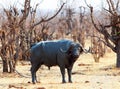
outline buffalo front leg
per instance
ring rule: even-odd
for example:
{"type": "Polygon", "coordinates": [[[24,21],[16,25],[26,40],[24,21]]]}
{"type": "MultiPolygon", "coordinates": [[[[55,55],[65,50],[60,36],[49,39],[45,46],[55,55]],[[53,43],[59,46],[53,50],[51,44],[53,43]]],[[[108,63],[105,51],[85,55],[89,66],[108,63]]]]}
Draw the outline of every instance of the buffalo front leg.
{"type": "Polygon", "coordinates": [[[32,83],[35,84],[35,73],[31,71],[32,77],[32,83]]]}
{"type": "Polygon", "coordinates": [[[62,76],[62,83],[66,83],[65,78],[65,68],[64,67],[60,67],[61,72],[62,76]]]}
{"type": "Polygon", "coordinates": [[[71,76],[71,70],[73,69],[67,68],[68,76],[68,80],[71,84],[72,83],[71,76]]]}

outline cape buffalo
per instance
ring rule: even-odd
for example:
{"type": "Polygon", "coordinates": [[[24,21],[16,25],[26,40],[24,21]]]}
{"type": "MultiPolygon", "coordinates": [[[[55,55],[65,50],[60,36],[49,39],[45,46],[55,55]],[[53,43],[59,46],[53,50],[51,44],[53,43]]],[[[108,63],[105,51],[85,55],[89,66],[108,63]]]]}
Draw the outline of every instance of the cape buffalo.
{"type": "Polygon", "coordinates": [[[67,82],[65,80],[65,68],[67,69],[68,75],[68,81],[72,83],[71,76],[71,71],[73,67],[74,62],[76,61],[80,54],[81,52],[82,54],[83,50],[82,46],[78,43],[76,43],[70,40],[62,39],[64,40],[48,41],[42,41],[37,43],[33,45],[32,44],[31,51],[31,55],[30,59],[31,65],[31,69],[32,81],[35,85],[35,82],[37,82],[36,75],[36,73],[40,66],[43,64],[49,67],[50,68],[52,66],[56,66],[56,65],[60,67],[61,72],[62,76],[62,83],[63,83],[67,82]]]}

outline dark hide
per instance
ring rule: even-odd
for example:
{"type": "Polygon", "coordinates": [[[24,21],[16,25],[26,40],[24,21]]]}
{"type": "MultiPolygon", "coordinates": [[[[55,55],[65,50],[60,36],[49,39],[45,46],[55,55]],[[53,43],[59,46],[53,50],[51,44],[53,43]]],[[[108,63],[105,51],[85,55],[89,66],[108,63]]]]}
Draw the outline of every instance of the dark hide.
{"type": "Polygon", "coordinates": [[[60,67],[61,72],[62,76],[62,81],[63,83],[67,82],[65,80],[65,68],[67,68],[68,74],[68,81],[71,82],[72,82],[71,77],[71,71],[73,67],[74,62],[76,61],[79,56],[83,51],[82,46],[81,48],[80,44],[74,42],[69,40],[58,40],[56,41],[42,41],[38,43],[37,43],[33,46],[31,48],[31,57],[30,59],[31,63],[31,67],[32,81],[33,83],[37,82],[36,75],[36,73],[40,66],[43,64],[49,67],[50,68],[52,66],[56,66],[56,65],[60,67]]]}

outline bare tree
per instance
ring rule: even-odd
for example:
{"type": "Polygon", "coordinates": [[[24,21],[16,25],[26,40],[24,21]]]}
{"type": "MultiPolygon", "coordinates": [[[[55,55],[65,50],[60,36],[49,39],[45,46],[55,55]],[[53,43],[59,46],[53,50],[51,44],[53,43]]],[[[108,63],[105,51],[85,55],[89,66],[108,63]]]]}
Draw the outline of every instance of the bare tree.
{"type": "MultiPolygon", "coordinates": [[[[24,24],[27,17],[28,17],[30,6],[30,0],[25,0],[24,11],[23,9],[22,15],[23,16],[19,15],[17,8],[11,6],[9,9],[5,9],[4,7],[4,12],[6,16],[6,18],[5,20],[7,21],[4,23],[2,23],[2,29],[3,31],[1,35],[1,40],[2,44],[1,49],[1,54],[3,62],[3,72],[9,72],[11,73],[15,71],[15,68],[16,60],[18,57],[21,51],[20,50],[20,49],[24,49],[23,43],[24,39],[24,29],[22,29],[26,26],[24,24]]],[[[4,18],[5,18],[5,16],[3,16],[4,18]]]]}
{"type": "Polygon", "coordinates": [[[101,39],[104,37],[94,29],[92,29],[93,31],[91,38],[91,51],[93,52],[91,52],[95,61],[95,62],[99,62],[99,59],[104,56],[105,52],[105,44],[102,43],[100,39],[101,39]]]}
{"type": "Polygon", "coordinates": [[[119,5],[119,0],[116,1],[118,2],[116,2],[112,0],[106,0],[108,5],[108,8],[110,9],[105,9],[104,7],[104,9],[107,13],[109,18],[108,21],[109,23],[107,25],[99,21],[97,22],[96,23],[93,15],[93,7],[89,5],[88,6],[90,9],[91,14],[90,14],[92,22],[95,28],[99,33],[103,34],[104,38],[105,39],[100,41],[102,42],[114,51],[117,55],[117,60],[116,67],[118,67],[119,69],[120,65],[120,33],[119,35],[120,31],[119,32],[120,28],[120,20],[119,5]]]}

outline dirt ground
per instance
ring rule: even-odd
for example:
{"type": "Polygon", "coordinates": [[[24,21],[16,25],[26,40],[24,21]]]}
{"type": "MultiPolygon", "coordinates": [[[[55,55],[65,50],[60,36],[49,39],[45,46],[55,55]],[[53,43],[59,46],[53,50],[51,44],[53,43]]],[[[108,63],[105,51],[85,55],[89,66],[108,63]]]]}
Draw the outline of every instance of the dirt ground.
{"type": "MultiPolygon", "coordinates": [[[[49,71],[48,68],[44,66],[42,66],[37,73],[38,79],[40,82],[41,83],[33,84],[31,82],[31,78],[28,78],[22,77],[16,73],[12,74],[4,73],[2,73],[2,65],[0,62],[0,89],[120,89],[120,69],[115,68],[116,59],[116,55],[114,53],[110,52],[105,55],[104,58],[101,58],[99,63],[95,63],[91,54],[82,54],[78,60],[76,62],[73,68],[72,75],[72,77],[73,83],[68,83],[62,84],[61,81],[61,74],[59,69],[60,68],[56,66],[51,68],[49,71]]],[[[28,62],[22,62],[17,64],[17,70],[24,75],[31,77],[30,76],[30,63],[28,62]]],[[[66,74],[66,81],[68,80],[67,73],[66,74]]]]}

